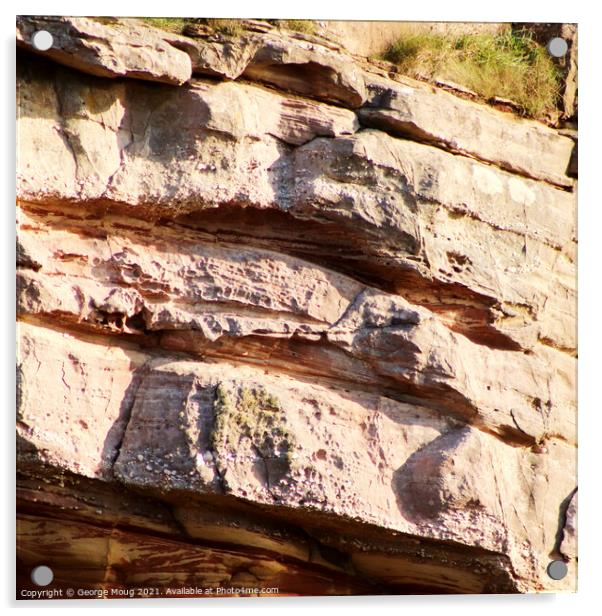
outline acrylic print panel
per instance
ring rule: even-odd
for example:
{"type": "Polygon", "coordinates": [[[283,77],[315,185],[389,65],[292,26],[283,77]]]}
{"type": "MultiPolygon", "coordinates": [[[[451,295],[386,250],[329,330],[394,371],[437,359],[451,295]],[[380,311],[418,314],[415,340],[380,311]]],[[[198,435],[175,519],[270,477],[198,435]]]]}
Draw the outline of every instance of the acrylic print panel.
{"type": "Polygon", "coordinates": [[[18,231],[17,599],[557,592],[576,589],[576,252],[577,32],[572,24],[341,22],[263,19],[21,17],[17,19],[18,231]]]}

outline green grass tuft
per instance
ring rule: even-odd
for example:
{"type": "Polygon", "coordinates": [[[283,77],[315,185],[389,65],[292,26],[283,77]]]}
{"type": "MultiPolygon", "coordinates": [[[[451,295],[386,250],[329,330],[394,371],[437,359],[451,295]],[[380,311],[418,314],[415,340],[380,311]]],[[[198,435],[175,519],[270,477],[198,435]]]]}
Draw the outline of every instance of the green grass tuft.
{"type": "Polygon", "coordinates": [[[176,18],[166,17],[150,18],[141,18],[141,20],[150,25],[159,29],[171,32],[178,34],[182,34],[184,27],[190,24],[198,23],[199,19],[189,18],[176,18]]]}
{"type": "Polygon", "coordinates": [[[400,71],[409,75],[428,79],[441,78],[461,84],[488,99],[495,96],[513,100],[523,109],[526,115],[539,118],[555,110],[560,88],[560,77],[559,72],[544,47],[537,43],[526,30],[499,34],[485,34],[449,36],[426,33],[413,34],[403,37],[394,43],[382,54],[382,58],[398,65],[400,71]]]}
{"type": "Polygon", "coordinates": [[[290,30],[291,30],[307,34],[314,34],[316,29],[316,25],[314,21],[310,20],[292,19],[294,20],[282,20],[281,22],[282,26],[290,30]]]}
{"type": "Polygon", "coordinates": [[[242,21],[241,19],[204,19],[203,21],[211,28],[217,32],[229,36],[239,36],[243,32],[242,21]]]}
{"type": "Polygon", "coordinates": [[[175,18],[167,17],[165,18],[142,18],[143,21],[152,26],[167,31],[182,34],[186,26],[191,25],[204,24],[216,32],[229,36],[239,36],[243,31],[242,20],[238,19],[189,18],[175,18]]]}

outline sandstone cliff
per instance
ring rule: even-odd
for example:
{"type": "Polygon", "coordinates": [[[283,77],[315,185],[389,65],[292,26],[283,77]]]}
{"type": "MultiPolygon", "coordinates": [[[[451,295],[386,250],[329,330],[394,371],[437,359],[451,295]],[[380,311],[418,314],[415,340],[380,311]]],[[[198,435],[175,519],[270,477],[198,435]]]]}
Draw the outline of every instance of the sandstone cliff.
{"type": "Polygon", "coordinates": [[[212,33],[196,39],[165,32],[136,21],[71,18],[19,18],[17,31],[18,55],[18,582],[27,587],[30,568],[43,562],[54,569],[56,586],[89,588],[173,587],[278,587],[280,594],[352,594],[422,592],[522,592],[576,588],[576,376],[576,180],[567,174],[575,143],[557,131],[385,71],[324,38],[252,25],[236,38],[212,33]],[[41,28],[54,34],[55,47],[35,54],[30,35],[41,28]],[[552,559],[565,559],[570,573],[561,582],[549,579],[545,568],[552,559]]]}

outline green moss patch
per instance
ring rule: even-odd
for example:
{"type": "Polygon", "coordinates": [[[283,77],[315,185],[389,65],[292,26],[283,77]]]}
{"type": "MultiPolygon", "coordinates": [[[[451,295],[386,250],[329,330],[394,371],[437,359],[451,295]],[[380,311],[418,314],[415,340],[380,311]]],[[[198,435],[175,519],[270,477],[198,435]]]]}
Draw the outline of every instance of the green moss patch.
{"type": "Polygon", "coordinates": [[[214,427],[212,435],[212,447],[218,453],[238,450],[243,440],[249,439],[253,447],[263,458],[284,458],[288,463],[295,448],[294,436],[288,428],[286,415],[277,397],[269,393],[262,386],[231,386],[221,383],[216,388],[214,407],[214,427]]]}

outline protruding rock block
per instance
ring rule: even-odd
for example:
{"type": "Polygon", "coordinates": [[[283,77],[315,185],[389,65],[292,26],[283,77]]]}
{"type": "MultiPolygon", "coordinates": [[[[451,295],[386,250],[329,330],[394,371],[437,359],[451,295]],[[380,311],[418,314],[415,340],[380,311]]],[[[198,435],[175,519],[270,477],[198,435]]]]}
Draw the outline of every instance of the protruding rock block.
{"type": "Polygon", "coordinates": [[[571,187],[574,181],[567,175],[573,147],[571,140],[539,122],[516,118],[481,104],[461,99],[442,90],[407,80],[398,83],[372,76],[368,82],[369,100],[358,114],[363,125],[377,128],[395,135],[427,142],[452,152],[466,155],[516,173],[563,187],[571,187]]]}
{"type": "Polygon", "coordinates": [[[54,39],[51,49],[41,52],[44,56],[67,66],[101,77],[125,77],[172,84],[182,84],[190,79],[192,72],[190,57],[184,52],[166,43],[157,32],[133,20],[107,20],[77,17],[17,17],[17,45],[36,52],[31,36],[37,31],[44,30],[49,32],[54,39]]]}

